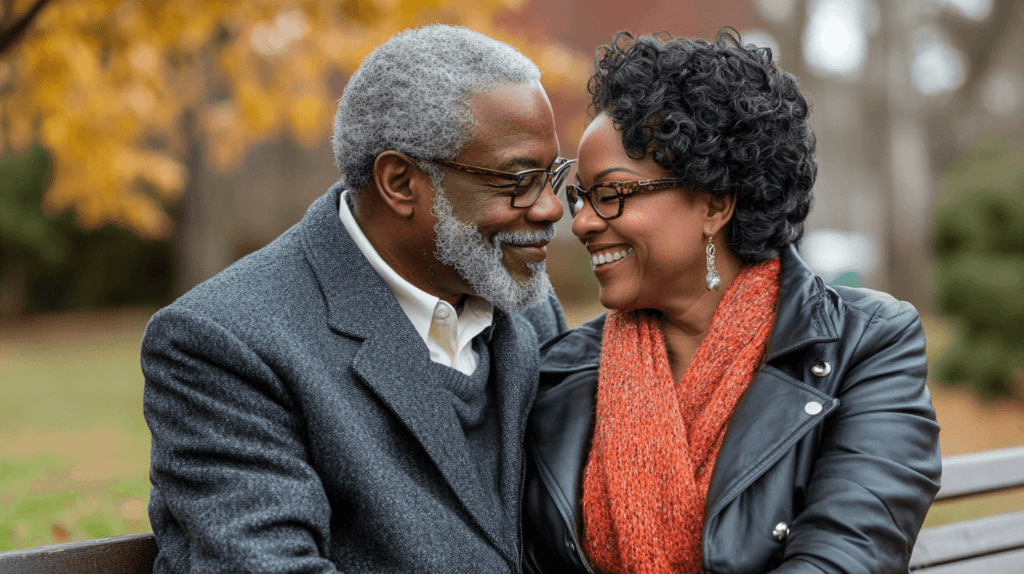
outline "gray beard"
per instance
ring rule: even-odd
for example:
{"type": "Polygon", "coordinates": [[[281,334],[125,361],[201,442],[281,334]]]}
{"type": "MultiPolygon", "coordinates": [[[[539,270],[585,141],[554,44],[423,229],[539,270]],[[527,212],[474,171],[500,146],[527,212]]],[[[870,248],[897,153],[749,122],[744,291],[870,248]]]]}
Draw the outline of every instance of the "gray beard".
{"type": "Polygon", "coordinates": [[[555,234],[554,224],[539,232],[520,234],[501,231],[494,236],[494,246],[490,245],[477,226],[459,220],[452,213],[452,206],[441,186],[432,186],[434,193],[433,209],[438,220],[435,226],[435,256],[439,262],[454,267],[469,284],[476,294],[489,301],[497,308],[509,312],[525,308],[543,301],[552,289],[544,261],[526,264],[532,276],[523,284],[513,278],[502,263],[502,244],[524,245],[552,239],[555,234]]]}

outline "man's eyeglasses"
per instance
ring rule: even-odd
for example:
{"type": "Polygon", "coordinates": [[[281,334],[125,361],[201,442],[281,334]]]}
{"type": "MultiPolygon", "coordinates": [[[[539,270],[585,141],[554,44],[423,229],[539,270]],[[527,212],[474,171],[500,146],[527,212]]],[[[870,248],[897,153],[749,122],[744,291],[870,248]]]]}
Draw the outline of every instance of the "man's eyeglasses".
{"type": "Polygon", "coordinates": [[[559,157],[552,164],[552,170],[541,168],[530,169],[514,173],[495,170],[439,159],[425,160],[447,167],[462,171],[471,174],[490,176],[513,182],[506,186],[499,186],[510,188],[511,206],[515,208],[528,208],[534,205],[550,180],[553,192],[557,195],[564,185],[569,172],[568,168],[577,161],[559,157]]]}
{"type": "Polygon", "coordinates": [[[598,216],[605,220],[610,220],[619,217],[622,213],[625,198],[636,193],[657,191],[685,185],[685,180],[677,178],[654,179],[619,182],[617,181],[596,183],[587,189],[572,184],[566,185],[566,191],[570,213],[574,217],[583,209],[584,199],[588,199],[598,216]]]}

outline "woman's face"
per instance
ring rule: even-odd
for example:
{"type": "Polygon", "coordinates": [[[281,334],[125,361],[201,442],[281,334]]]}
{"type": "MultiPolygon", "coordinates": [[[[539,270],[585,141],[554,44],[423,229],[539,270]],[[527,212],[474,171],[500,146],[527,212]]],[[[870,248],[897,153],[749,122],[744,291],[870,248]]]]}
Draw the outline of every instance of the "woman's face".
{"type": "MultiPolygon", "coordinates": [[[[573,220],[572,229],[590,254],[594,263],[602,256],[609,262],[595,264],[594,273],[600,283],[600,302],[608,309],[666,309],[671,306],[693,301],[705,292],[707,234],[714,229],[708,216],[708,203],[699,195],[680,187],[650,192],[643,191],[626,197],[621,216],[608,221],[601,219],[588,201],[573,220]]],[[[598,182],[625,181],[675,177],[659,165],[649,155],[640,160],[631,159],[623,148],[620,131],[616,130],[609,116],[601,113],[588,127],[581,140],[578,153],[578,184],[586,189],[598,182]]]]}

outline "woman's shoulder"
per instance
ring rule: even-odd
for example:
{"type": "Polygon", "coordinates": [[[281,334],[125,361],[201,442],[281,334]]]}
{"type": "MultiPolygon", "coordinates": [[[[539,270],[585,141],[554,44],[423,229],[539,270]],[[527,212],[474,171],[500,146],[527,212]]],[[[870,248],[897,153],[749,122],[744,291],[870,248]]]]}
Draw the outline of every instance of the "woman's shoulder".
{"type": "Polygon", "coordinates": [[[862,325],[865,330],[901,331],[907,327],[920,322],[919,314],[914,305],[909,302],[900,300],[887,293],[863,287],[838,286],[832,285],[825,289],[831,296],[834,311],[843,321],[862,325]]]}
{"type": "Polygon", "coordinates": [[[851,364],[859,364],[865,361],[887,358],[889,353],[898,353],[905,357],[915,357],[915,363],[925,364],[925,332],[918,312],[914,305],[883,292],[865,288],[830,286],[825,289],[831,300],[833,320],[838,343],[851,364]]]}

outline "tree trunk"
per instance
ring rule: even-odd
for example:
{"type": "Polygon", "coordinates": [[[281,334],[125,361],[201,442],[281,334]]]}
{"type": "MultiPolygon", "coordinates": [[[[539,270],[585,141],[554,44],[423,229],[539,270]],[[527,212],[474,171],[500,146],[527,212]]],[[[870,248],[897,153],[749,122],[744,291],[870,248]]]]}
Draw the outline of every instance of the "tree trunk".
{"type": "Polygon", "coordinates": [[[920,17],[918,4],[911,0],[893,0],[885,4],[886,14],[883,18],[883,30],[888,42],[888,83],[887,116],[889,120],[887,144],[888,152],[888,241],[888,264],[889,290],[895,297],[912,302],[922,313],[933,310],[933,295],[930,285],[932,257],[931,245],[934,195],[925,106],[922,95],[917,92],[910,79],[911,34],[905,32],[913,29],[920,17]]]}
{"type": "Polygon", "coordinates": [[[6,258],[3,265],[0,269],[0,319],[10,319],[22,315],[25,311],[27,291],[27,279],[26,266],[23,261],[15,258],[6,258]]]}
{"type": "Polygon", "coordinates": [[[178,206],[177,231],[174,243],[175,272],[174,291],[176,296],[184,293],[199,283],[213,276],[232,262],[234,227],[229,190],[230,180],[208,168],[205,162],[202,137],[194,113],[187,113],[184,119],[189,145],[186,162],[189,178],[182,198],[178,206]]]}

